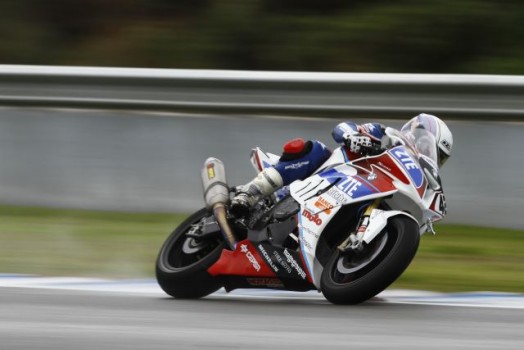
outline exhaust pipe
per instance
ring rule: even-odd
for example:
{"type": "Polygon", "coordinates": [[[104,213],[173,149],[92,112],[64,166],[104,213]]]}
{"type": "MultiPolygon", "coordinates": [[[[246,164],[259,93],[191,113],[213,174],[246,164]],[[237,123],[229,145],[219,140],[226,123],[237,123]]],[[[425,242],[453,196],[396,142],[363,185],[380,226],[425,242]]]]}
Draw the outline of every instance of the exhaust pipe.
{"type": "Polygon", "coordinates": [[[204,198],[207,208],[212,209],[214,215],[225,239],[230,249],[235,251],[237,241],[231,228],[227,220],[226,209],[226,205],[229,201],[229,190],[226,179],[224,164],[218,159],[211,157],[205,161],[202,171],[202,181],[204,193],[204,198]]]}

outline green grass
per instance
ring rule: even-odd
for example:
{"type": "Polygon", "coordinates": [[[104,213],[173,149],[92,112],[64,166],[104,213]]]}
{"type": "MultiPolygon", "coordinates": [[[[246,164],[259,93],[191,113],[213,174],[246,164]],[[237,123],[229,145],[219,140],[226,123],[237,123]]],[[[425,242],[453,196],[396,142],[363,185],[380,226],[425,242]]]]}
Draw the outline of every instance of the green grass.
{"type": "MultiPolygon", "coordinates": [[[[157,214],[106,212],[0,206],[0,272],[58,276],[85,276],[119,278],[130,278],[153,277],[155,260],[158,251],[165,238],[187,216],[182,214],[157,214]]],[[[451,225],[438,225],[436,236],[426,235],[422,237],[418,254],[408,269],[391,288],[403,288],[442,291],[491,291],[524,292],[524,231],[451,225]]]]}
{"type": "Polygon", "coordinates": [[[393,287],[400,288],[420,289],[444,291],[493,291],[524,292],[524,231],[495,228],[485,228],[457,225],[438,225],[435,237],[429,234],[422,237],[418,253],[411,265],[393,287]]]}
{"type": "Polygon", "coordinates": [[[153,276],[156,254],[167,235],[187,216],[179,214],[156,214],[105,212],[13,207],[0,206],[0,272],[63,276],[95,276],[121,278],[153,276]]]}

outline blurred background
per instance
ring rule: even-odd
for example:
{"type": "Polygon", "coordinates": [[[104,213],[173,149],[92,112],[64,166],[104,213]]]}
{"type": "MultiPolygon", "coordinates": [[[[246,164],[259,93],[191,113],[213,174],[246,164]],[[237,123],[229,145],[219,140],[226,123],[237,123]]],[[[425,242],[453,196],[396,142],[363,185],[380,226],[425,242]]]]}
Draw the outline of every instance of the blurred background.
{"type": "MultiPolygon", "coordinates": [[[[1,0],[0,11],[0,64],[32,65],[325,72],[347,72],[524,75],[524,1],[457,0],[399,1],[369,0],[111,0],[1,0]]],[[[283,142],[292,137],[317,138],[334,147],[329,135],[334,125],[343,120],[378,121],[398,128],[403,121],[386,119],[387,114],[365,119],[360,114],[321,119],[245,115],[162,113],[147,111],[64,109],[0,105],[0,272],[51,275],[78,275],[124,277],[152,277],[155,256],[167,234],[191,211],[201,206],[200,166],[208,155],[224,159],[231,184],[245,183],[255,174],[248,161],[250,147],[258,146],[277,154],[283,142]]],[[[455,153],[443,171],[450,213],[436,237],[424,237],[417,260],[398,283],[402,287],[439,290],[490,290],[523,291],[524,238],[523,223],[524,193],[521,158],[522,112],[502,121],[498,116],[462,119],[454,115],[441,115],[455,134],[455,153]]],[[[3,82],[2,93],[16,89],[3,82]]]]}
{"type": "Polygon", "coordinates": [[[2,0],[0,4],[0,63],[181,68],[352,72],[524,74],[524,2],[517,0],[500,1],[494,0],[401,0],[392,2],[380,0],[134,0],[2,0]]]}

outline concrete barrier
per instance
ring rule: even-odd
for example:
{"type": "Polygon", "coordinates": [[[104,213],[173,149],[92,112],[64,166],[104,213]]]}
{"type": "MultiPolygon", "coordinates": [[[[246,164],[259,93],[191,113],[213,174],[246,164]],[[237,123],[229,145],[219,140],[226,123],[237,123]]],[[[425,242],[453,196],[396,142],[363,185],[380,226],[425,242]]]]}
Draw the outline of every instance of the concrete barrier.
{"type": "MultiPolygon", "coordinates": [[[[37,108],[0,108],[0,203],[114,210],[190,212],[204,205],[200,180],[200,171],[205,159],[210,156],[218,157],[225,163],[228,182],[233,185],[244,184],[256,174],[249,161],[250,148],[257,146],[274,153],[280,153],[283,142],[295,137],[321,140],[331,147],[336,147],[330,135],[331,129],[342,119],[289,118],[174,114],[93,110],[61,110],[37,108]]],[[[448,222],[519,228],[523,229],[524,188],[520,176],[522,172],[521,155],[524,123],[455,121],[448,121],[455,138],[454,154],[441,171],[449,209],[448,222]]],[[[403,120],[380,120],[393,127],[401,127],[403,120]]],[[[363,122],[378,119],[360,119],[350,114],[347,119],[363,122]]],[[[406,115],[405,120],[413,116],[406,115]]],[[[446,115],[439,115],[446,120],[446,115]]]]}

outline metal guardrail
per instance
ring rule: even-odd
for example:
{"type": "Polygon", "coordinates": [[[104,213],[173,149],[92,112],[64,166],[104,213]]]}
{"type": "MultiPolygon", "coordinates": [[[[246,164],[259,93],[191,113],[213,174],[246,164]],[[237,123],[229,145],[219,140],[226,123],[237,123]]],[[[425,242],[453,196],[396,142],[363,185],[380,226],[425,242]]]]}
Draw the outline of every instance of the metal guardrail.
{"type": "Polygon", "coordinates": [[[446,117],[494,119],[498,118],[518,120],[524,119],[524,76],[477,75],[332,73],[201,70],[112,68],[43,66],[0,65],[0,105],[78,108],[124,109],[162,111],[330,116],[369,115],[393,117],[410,115],[421,112],[440,114],[446,117]]]}

